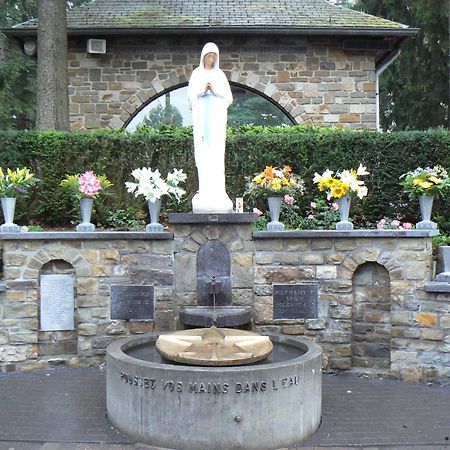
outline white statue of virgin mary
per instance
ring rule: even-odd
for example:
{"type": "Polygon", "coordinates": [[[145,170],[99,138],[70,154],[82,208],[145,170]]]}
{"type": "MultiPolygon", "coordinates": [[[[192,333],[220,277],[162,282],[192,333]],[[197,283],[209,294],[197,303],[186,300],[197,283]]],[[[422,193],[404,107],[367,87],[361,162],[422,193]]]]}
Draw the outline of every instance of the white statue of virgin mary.
{"type": "Polygon", "coordinates": [[[230,87],[227,78],[219,66],[219,49],[215,43],[207,43],[203,48],[200,60],[200,64],[192,73],[188,87],[188,97],[192,106],[195,161],[197,167],[199,183],[199,189],[192,201],[193,213],[232,213],[233,205],[225,190],[225,166],[224,162],[227,118],[227,110],[233,99],[230,87]]]}

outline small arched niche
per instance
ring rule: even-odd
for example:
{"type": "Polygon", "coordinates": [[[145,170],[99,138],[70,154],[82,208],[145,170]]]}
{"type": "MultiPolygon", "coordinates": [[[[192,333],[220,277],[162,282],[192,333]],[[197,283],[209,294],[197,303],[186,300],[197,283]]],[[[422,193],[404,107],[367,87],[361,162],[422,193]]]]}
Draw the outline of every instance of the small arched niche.
{"type": "Polygon", "coordinates": [[[379,264],[374,262],[367,262],[358,267],[353,276],[352,282],[353,286],[353,300],[352,329],[353,333],[352,350],[352,367],[364,369],[366,371],[380,373],[388,373],[390,366],[391,326],[391,301],[390,277],[387,270],[379,264]]]}
{"type": "Polygon", "coordinates": [[[78,340],[78,332],[77,328],[78,320],[75,292],[74,288],[75,284],[75,269],[71,264],[63,260],[51,260],[42,266],[39,275],[39,290],[38,313],[39,321],[38,344],[38,352],[39,356],[48,357],[59,355],[64,355],[77,354],[78,340]]]}

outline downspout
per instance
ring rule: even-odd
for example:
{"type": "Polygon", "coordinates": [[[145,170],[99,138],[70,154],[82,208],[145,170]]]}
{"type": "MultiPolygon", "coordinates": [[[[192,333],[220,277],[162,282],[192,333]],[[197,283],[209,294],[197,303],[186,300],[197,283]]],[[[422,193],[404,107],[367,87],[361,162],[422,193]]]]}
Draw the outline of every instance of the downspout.
{"type": "Polygon", "coordinates": [[[376,127],[377,131],[381,131],[380,118],[380,112],[379,79],[380,75],[384,72],[384,70],[388,67],[397,59],[401,52],[401,50],[399,47],[393,54],[378,67],[377,67],[375,71],[375,75],[376,81],[375,79],[376,105],[376,127]]]}

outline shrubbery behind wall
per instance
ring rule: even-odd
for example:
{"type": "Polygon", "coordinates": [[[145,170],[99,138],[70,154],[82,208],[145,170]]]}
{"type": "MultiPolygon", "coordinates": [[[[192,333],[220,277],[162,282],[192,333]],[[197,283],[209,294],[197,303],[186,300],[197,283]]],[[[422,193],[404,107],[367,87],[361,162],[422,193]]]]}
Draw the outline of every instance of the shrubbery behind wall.
{"type": "MultiPolygon", "coordinates": [[[[369,191],[369,196],[352,204],[352,216],[358,226],[373,224],[384,217],[399,218],[413,222],[419,221],[419,209],[417,201],[411,201],[402,191],[398,181],[400,175],[417,167],[438,164],[450,169],[450,133],[446,131],[379,133],[371,131],[356,131],[296,126],[281,128],[247,127],[228,130],[226,158],[227,190],[231,199],[243,196],[247,179],[267,165],[289,165],[306,180],[307,193],[296,201],[305,208],[313,198],[323,195],[311,182],[315,171],[322,173],[325,169],[335,170],[358,167],[361,162],[371,173],[365,178],[369,191]]],[[[94,220],[105,225],[107,212],[120,209],[145,212],[144,202],[131,196],[125,189],[124,181],[131,180],[131,170],[148,165],[165,175],[173,167],[182,168],[188,175],[186,186],[187,194],[180,206],[170,201],[164,205],[165,211],[189,211],[191,199],[197,188],[197,184],[191,128],[164,128],[159,131],[151,129],[143,129],[133,133],[122,131],[73,132],[69,133],[25,131],[17,132],[0,132],[0,167],[29,167],[41,180],[29,198],[19,201],[16,214],[18,224],[34,223],[50,227],[66,226],[79,208],[58,185],[65,175],[91,170],[98,174],[105,174],[113,183],[112,194],[97,204],[94,220]]],[[[445,232],[450,232],[450,200],[435,200],[434,217],[445,232]]],[[[254,205],[247,202],[246,211],[256,206],[263,208],[262,204],[254,205]]]]}

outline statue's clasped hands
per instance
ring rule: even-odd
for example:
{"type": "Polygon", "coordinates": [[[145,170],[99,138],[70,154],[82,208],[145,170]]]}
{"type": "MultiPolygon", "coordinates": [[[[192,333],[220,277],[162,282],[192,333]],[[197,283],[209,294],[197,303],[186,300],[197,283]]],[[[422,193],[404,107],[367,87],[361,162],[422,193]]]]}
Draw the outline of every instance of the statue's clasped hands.
{"type": "Polygon", "coordinates": [[[214,93],[214,91],[211,83],[209,81],[206,85],[205,89],[205,93],[203,94],[207,94],[209,90],[213,95],[214,93]]]}

